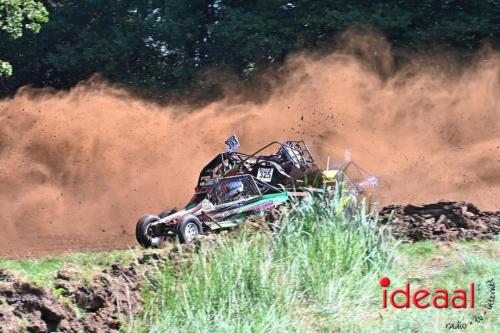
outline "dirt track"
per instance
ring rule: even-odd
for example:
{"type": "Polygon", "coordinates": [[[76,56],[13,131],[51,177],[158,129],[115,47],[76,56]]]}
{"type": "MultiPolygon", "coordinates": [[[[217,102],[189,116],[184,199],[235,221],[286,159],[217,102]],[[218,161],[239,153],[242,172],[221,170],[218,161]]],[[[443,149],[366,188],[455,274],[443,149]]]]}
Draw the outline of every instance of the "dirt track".
{"type": "Polygon", "coordinates": [[[274,84],[273,95],[263,103],[238,102],[228,87],[228,98],[200,109],[187,111],[181,106],[160,107],[132,98],[125,92],[99,84],[85,83],[69,92],[53,93],[26,89],[13,98],[0,102],[0,254],[11,256],[59,252],[63,250],[121,248],[135,244],[132,233],[137,218],[144,213],[181,205],[190,197],[200,168],[216,153],[223,150],[223,140],[236,132],[243,144],[241,151],[251,151],[274,139],[305,138],[323,166],[328,155],[335,159],[342,159],[344,148],[349,147],[359,164],[381,179],[381,191],[384,204],[432,202],[443,198],[472,202],[482,209],[500,210],[500,55],[491,54],[478,60],[476,67],[460,72],[424,65],[420,61],[397,73],[393,73],[389,46],[383,43],[364,47],[367,51],[364,64],[341,52],[319,59],[300,55],[290,59],[282,71],[287,78],[282,85],[274,84]],[[391,78],[383,82],[373,68],[391,78]]]}

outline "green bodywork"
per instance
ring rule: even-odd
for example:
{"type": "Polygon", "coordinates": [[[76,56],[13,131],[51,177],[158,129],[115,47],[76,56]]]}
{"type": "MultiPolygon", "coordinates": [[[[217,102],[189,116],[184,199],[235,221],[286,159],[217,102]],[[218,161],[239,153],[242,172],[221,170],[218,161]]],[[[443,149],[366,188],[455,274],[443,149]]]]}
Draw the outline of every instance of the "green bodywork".
{"type": "Polygon", "coordinates": [[[213,230],[223,228],[228,228],[236,226],[247,218],[245,214],[247,212],[262,212],[281,205],[287,202],[290,197],[288,193],[276,193],[249,198],[245,204],[236,208],[221,211],[218,214],[216,208],[213,213],[207,213],[210,217],[217,221],[217,222],[206,224],[213,230]]]}

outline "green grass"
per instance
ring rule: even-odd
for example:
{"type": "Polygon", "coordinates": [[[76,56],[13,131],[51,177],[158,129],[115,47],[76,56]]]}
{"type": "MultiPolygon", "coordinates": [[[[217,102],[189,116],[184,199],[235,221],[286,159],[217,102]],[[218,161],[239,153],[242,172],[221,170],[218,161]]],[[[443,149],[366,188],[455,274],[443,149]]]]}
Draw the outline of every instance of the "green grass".
{"type": "MultiPolygon", "coordinates": [[[[496,307],[485,314],[481,313],[489,292],[485,281],[493,277],[498,287],[500,272],[500,243],[494,241],[440,242],[429,241],[401,244],[390,239],[376,228],[376,221],[368,220],[361,210],[351,217],[348,203],[337,193],[335,197],[296,205],[282,221],[281,232],[271,235],[244,230],[230,234],[223,245],[215,248],[202,248],[190,258],[180,263],[168,262],[147,267],[147,279],[141,292],[146,311],[139,316],[129,318],[123,332],[376,332],[447,332],[446,323],[467,322],[482,314],[481,322],[470,325],[466,332],[495,332],[499,326],[498,293],[496,307]],[[449,309],[381,309],[381,289],[377,281],[383,276],[391,277],[391,289],[403,286],[409,280],[413,288],[444,289],[467,288],[472,280],[476,285],[476,308],[463,310],[449,309]]],[[[89,253],[21,260],[0,260],[0,266],[23,272],[29,280],[49,287],[57,269],[73,268],[88,274],[117,262],[126,265],[140,254],[139,249],[106,253],[89,253]]]]}
{"type": "Polygon", "coordinates": [[[16,259],[0,259],[0,269],[8,269],[23,274],[26,279],[40,286],[44,286],[51,287],[53,279],[57,271],[64,268],[77,270],[85,276],[97,270],[110,268],[112,263],[119,262],[125,265],[129,264],[133,261],[135,254],[134,250],[123,250],[121,251],[115,251],[95,253],[82,253],[70,254],[62,256],[49,256],[38,258],[16,259]]]}
{"type": "Polygon", "coordinates": [[[405,255],[409,258],[413,260],[425,260],[430,258],[441,252],[436,242],[430,241],[422,241],[415,243],[401,243],[398,247],[399,252],[405,255]]]}
{"type": "Polygon", "coordinates": [[[152,279],[145,314],[130,323],[129,331],[152,332],[301,332],[314,331],[329,332],[341,326],[341,320],[348,316],[357,320],[366,317],[366,313],[352,313],[351,309],[370,303],[375,306],[376,300],[371,295],[382,270],[389,267],[395,245],[385,240],[383,234],[376,229],[374,221],[368,221],[361,212],[348,220],[344,216],[344,210],[338,196],[330,200],[318,200],[311,204],[300,204],[283,222],[282,230],[273,237],[260,234],[255,235],[243,232],[220,248],[195,255],[192,263],[179,269],[168,265],[160,269],[156,279],[152,279]]]}
{"type": "Polygon", "coordinates": [[[497,331],[500,324],[500,314],[498,310],[498,290],[496,294],[497,303],[493,310],[483,314],[485,303],[489,296],[489,289],[486,284],[487,280],[493,278],[498,287],[500,272],[500,243],[493,241],[482,241],[473,243],[461,242],[449,243],[449,247],[439,250],[437,256],[424,259],[414,257],[410,248],[415,247],[417,252],[422,248],[419,243],[409,245],[399,254],[405,256],[409,255],[407,263],[400,267],[394,267],[386,276],[397,277],[393,285],[399,287],[404,286],[407,271],[418,265],[418,271],[427,273],[427,277],[413,282],[411,288],[427,288],[431,290],[443,288],[451,291],[458,288],[468,288],[471,281],[475,282],[476,298],[476,307],[472,309],[439,309],[429,308],[421,310],[412,308],[407,310],[365,308],[369,311],[379,311],[379,319],[370,322],[356,331],[365,332],[446,332],[446,324],[460,322],[469,324],[466,332],[492,332],[497,331]],[[474,322],[473,317],[483,315],[483,319],[478,323],[474,322]],[[477,248],[475,252],[470,251],[471,247],[477,248]],[[439,268],[439,264],[443,264],[444,268],[439,268]]]}
{"type": "MultiPolygon", "coordinates": [[[[490,241],[443,243],[428,241],[402,245],[384,237],[361,212],[349,219],[344,215],[345,209],[338,197],[330,200],[300,205],[291,212],[280,233],[272,237],[242,233],[219,248],[195,255],[193,262],[180,268],[169,265],[159,268],[156,277],[146,289],[146,311],[142,317],[133,319],[128,327],[129,332],[445,332],[447,323],[466,322],[481,314],[481,308],[487,297],[486,279],[500,277],[499,243],[490,241]],[[478,306],[474,310],[432,309],[381,309],[381,289],[377,281],[383,276],[390,276],[393,287],[403,286],[409,280],[414,288],[424,287],[429,289],[444,288],[450,290],[469,286],[470,281],[475,281],[478,306]]],[[[470,332],[493,332],[498,325],[498,310],[487,312],[480,322],[469,326],[470,332]]]]}

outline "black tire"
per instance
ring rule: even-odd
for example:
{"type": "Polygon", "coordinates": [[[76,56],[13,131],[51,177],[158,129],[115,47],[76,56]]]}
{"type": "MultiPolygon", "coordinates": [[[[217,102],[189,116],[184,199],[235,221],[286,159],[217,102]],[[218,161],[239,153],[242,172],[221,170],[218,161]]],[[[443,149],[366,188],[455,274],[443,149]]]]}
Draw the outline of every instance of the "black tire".
{"type": "Polygon", "coordinates": [[[175,209],[171,209],[173,210],[166,210],[162,212],[158,215],[160,219],[162,219],[177,212],[175,209]]]}
{"type": "Polygon", "coordinates": [[[180,243],[186,243],[191,241],[198,235],[202,233],[202,229],[201,224],[198,218],[191,214],[189,214],[184,216],[178,221],[176,229],[176,233],[179,239],[180,243]]]}
{"type": "Polygon", "coordinates": [[[157,247],[163,242],[164,238],[162,237],[157,237],[153,238],[147,234],[148,230],[150,224],[155,222],[160,219],[157,215],[148,214],[141,217],[138,221],[136,227],[136,238],[138,242],[142,247],[146,248],[157,247]]]}

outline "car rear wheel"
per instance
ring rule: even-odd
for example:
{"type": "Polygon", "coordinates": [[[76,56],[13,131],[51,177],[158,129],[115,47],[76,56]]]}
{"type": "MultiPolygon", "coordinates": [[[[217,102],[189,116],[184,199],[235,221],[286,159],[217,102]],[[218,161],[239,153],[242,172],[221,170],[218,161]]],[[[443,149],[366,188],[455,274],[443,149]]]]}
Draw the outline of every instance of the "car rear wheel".
{"type": "Polygon", "coordinates": [[[136,238],[138,242],[141,246],[145,248],[158,247],[163,241],[165,237],[151,237],[148,232],[149,232],[149,228],[151,224],[161,219],[155,215],[149,214],[145,215],[138,220],[136,227],[136,238]]]}
{"type": "Polygon", "coordinates": [[[179,238],[180,243],[186,243],[191,241],[198,235],[202,232],[201,224],[198,218],[190,214],[183,217],[177,224],[176,234],[179,238]]]}

